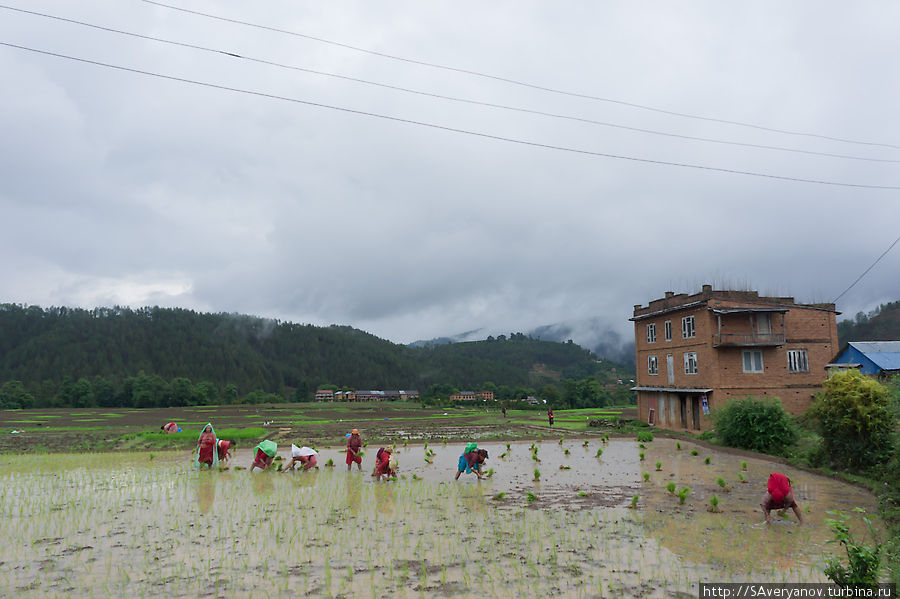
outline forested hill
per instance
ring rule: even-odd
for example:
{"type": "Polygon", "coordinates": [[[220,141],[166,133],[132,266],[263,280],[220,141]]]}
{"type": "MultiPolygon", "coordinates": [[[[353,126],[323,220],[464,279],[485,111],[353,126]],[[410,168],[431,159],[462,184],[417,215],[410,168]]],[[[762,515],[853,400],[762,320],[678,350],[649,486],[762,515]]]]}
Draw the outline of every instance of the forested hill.
{"type": "Polygon", "coordinates": [[[844,320],[838,323],[839,344],[843,347],[849,341],[895,341],[900,340],[900,301],[880,305],[877,309],[867,313],[859,312],[854,319],[844,320]]]}
{"type": "Polygon", "coordinates": [[[412,348],[391,343],[350,327],[301,325],[242,315],[199,313],[185,309],[151,308],[106,308],[96,309],[44,308],[4,304],[0,306],[0,384],[17,380],[42,404],[42,399],[58,395],[62,387],[78,382],[113,388],[120,396],[129,385],[173,385],[176,378],[182,387],[204,383],[206,398],[176,401],[216,401],[229,385],[233,398],[253,392],[278,395],[285,400],[308,400],[320,385],[331,384],[346,388],[417,389],[423,394],[436,385],[471,390],[488,383],[498,387],[535,389],[567,379],[606,374],[597,380],[609,379],[612,364],[598,362],[590,352],[572,343],[541,342],[518,334],[489,341],[455,344],[432,348],[412,348]]]}

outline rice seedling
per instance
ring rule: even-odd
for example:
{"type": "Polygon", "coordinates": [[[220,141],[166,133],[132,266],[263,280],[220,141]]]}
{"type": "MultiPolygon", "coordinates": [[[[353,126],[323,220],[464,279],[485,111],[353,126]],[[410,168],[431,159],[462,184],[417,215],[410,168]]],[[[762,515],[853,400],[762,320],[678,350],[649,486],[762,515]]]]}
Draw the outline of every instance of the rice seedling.
{"type": "Polygon", "coordinates": [[[507,442],[506,445],[507,452],[511,450],[511,444],[507,442]]]}
{"type": "Polygon", "coordinates": [[[560,470],[570,470],[571,468],[571,466],[561,464],[559,467],[560,470]]]}
{"type": "Polygon", "coordinates": [[[676,442],[676,448],[677,450],[681,450],[682,449],[681,444],[680,442],[676,442]]]}
{"type": "Polygon", "coordinates": [[[731,491],[730,487],[728,487],[724,478],[720,477],[718,477],[716,482],[719,487],[725,492],[729,492],[731,491]]]}
{"type": "Polygon", "coordinates": [[[603,452],[604,451],[600,448],[598,448],[596,453],[595,456],[596,458],[600,458],[602,456],[603,452]]]}
{"type": "Polygon", "coordinates": [[[742,483],[746,483],[748,482],[746,478],[743,473],[738,473],[738,477],[740,482],[742,483]]]}
{"type": "Polygon", "coordinates": [[[567,447],[564,451],[564,455],[568,456],[570,455],[570,451],[567,447]]]}
{"type": "Polygon", "coordinates": [[[649,482],[650,478],[650,474],[651,473],[645,472],[642,474],[644,482],[649,482]]]}
{"type": "Polygon", "coordinates": [[[707,509],[709,512],[716,513],[720,512],[719,505],[719,501],[718,496],[714,494],[709,501],[709,505],[707,509]]]}
{"type": "Polygon", "coordinates": [[[641,449],[646,449],[646,448],[645,444],[641,443],[639,445],[640,450],[641,449]]]}
{"type": "Polygon", "coordinates": [[[493,500],[498,501],[502,501],[506,496],[506,492],[502,492],[495,494],[492,498],[493,500]]]}
{"type": "Polygon", "coordinates": [[[652,432],[648,431],[639,431],[637,434],[637,440],[640,442],[652,442],[654,438],[652,432]]]}
{"type": "Polygon", "coordinates": [[[484,476],[488,478],[490,478],[494,476],[495,472],[493,468],[489,468],[485,473],[484,476]]]}
{"type": "Polygon", "coordinates": [[[667,483],[666,488],[668,492],[674,495],[676,490],[676,483],[673,481],[671,481],[667,483]]]}
{"type": "Polygon", "coordinates": [[[639,499],[639,495],[635,494],[632,498],[629,508],[634,509],[636,510],[639,499]]]}
{"type": "Polygon", "coordinates": [[[535,468],[533,472],[534,477],[533,480],[535,481],[539,481],[541,477],[541,473],[539,469],[535,468]]]}
{"type": "Polygon", "coordinates": [[[582,445],[585,448],[589,446],[589,441],[587,440],[585,440],[582,445]]]}
{"type": "Polygon", "coordinates": [[[691,490],[689,486],[685,486],[678,491],[677,495],[679,500],[679,504],[684,504],[688,495],[691,490]]]}
{"type": "Polygon", "coordinates": [[[530,492],[526,492],[526,501],[530,503],[535,501],[537,500],[537,496],[533,493],[529,491],[530,492]]]}
{"type": "Polygon", "coordinates": [[[645,458],[645,453],[643,452],[639,452],[639,457],[640,461],[643,461],[645,458]]]}
{"type": "Polygon", "coordinates": [[[712,457],[708,456],[704,458],[704,463],[708,465],[711,463],[711,458],[712,457]]]}
{"type": "Polygon", "coordinates": [[[662,469],[662,463],[661,461],[657,461],[655,464],[655,470],[657,471],[661,471],[662,469]]]}
{"type": "Polygon", "coordinates": [[[589,493],[583,491],[579,491],[577,495],[579,497],[585,497],[589,495],[589,493]]]}
{"type": "Polygon", "coordinates": [[[501,454],[500,454],[499,458],[501,459],[505,459],[509,453],[505,452],[501,454]]]}
{"type": "Polygon", "coordinates": [[[742,461],[741,463],[741,467],[743,471],[747,471],[748,466],[746,461],[742,461]]]}
{"type": "Polygon", "coordinates": [[[693,456],[697,456],[699,454],[698,450],[694,449],[689,453],[693,456]]]}
{"type": "Polygon", "coordinates": [[[563,444],[565,437],[560,437],[559,441],[558,439],[558,444],[561,446],[563,444]]]}

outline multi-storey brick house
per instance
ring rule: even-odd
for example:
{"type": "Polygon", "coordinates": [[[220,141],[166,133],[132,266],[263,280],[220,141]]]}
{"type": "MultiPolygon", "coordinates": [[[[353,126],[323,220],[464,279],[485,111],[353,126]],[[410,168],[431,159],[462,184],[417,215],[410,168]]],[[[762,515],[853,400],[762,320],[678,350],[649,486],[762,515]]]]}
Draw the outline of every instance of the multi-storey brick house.
{"type": "Polygon", "coordinates": [[[779,398],[788,412],[799,415],[808,409],[826,377],[825,369],[838,347],[835,304],[797,304],[792,297],[760,297],[757,292],[713,290],[710,285],[703,285],[701,292],[693,295],[666,293],[664,298],[651,301],[647,307],[634,305],[635,334],[638,407],[640,419],[663,427],[702,430],[711,427],[710,414],[729,400],[748,396],[779,398]]]}

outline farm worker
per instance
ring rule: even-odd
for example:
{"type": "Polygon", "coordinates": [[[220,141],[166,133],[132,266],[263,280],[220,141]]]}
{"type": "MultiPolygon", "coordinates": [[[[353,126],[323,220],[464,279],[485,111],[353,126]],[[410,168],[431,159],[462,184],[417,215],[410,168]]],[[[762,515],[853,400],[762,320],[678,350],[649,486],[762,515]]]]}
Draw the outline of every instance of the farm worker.
{"type": "Polygon", "coordinates": [[[503,406],[501,411],[504,418],[506,418],[507,410],[505,406],[503,406]]]}
{"type": "Polygon", "coordinates": [[[296,463],[299,463],[304,471],[313,468],[318,469],[317,460],[317,452],[309,447],[298,447],[292,443],[292,459],[285,468],[284,471],[293,470],[296,463]]]}
{"type": "Polygon", "coordinates": [[[236,442],[233,440],[218,440],[217,450],[219,462],[220,461],[228,462],[229,461],[234,449],[236,446],[236,442]]]}
{"type": "Polygon", "coordinates": [[[169,422],[161,427],[161,430],[165,431],[168,435],[176,432],[181,432],[183,429],[179,428],[175,422],[169,422]]]}
{"type": "Polygon", "coordinates": [[[197,447],[195,459],[195,464],[199,467],[204,464],[211,468],[218,465],[218,457],[216,449],[217,445],[217,439],[212,426],[209,422],[203,429],[200,434],[197,441],[197,447]]]}
{"type": "Polygon", "coordinates": [[[375,464],[372,475],[373,477],[377,476],[378,468],[383,454],[386,448],[382,447],[378,449],[375,458],[375,464]]]}
{"type": "Polygon", "coordinates": [[[784,510],[791,508],[797,517],[799,522],[802,523],[802,518],[801,513],[793,495],[790,481],[787,476],[779,473],[771,473],[767,485],[767,492],[762,501],[761,506],[764,512],[766,524],[770,522],[770,510],[784,510]]]}
{"type": "Polygon", "coordinates": [[[267,470],[272,465],[277,449],[277,445],[274,441],[268,440],[264,440],[254,448],[256,452],[254,460],[250,468],[251,473],[255,467],[263,471],[267,470]]]}
{"type": "Polygon", "coordinates": [[[463,472],[470,473],[475,473],[480,480],[482,476],[480,470],[480,465],[487,456],[486,450],[479,450],[484,452],[484,457],[482,457],[477,448],[477,443],[471,442],[466,445],[462,454],[459,459],[457,472],[455,478],[456,481],[463,472]]]}
{"type": "Polygon", "coordinates": [[[349,472],[354,462],[358,465],[359,472],[362,470],[361,466],[362,458],[360,455],[362,444],[358,429],[353,429],[347,441],[346,450],[346,463],[349,472]]]}
{"type": "Polygon", "coordinates": [[[553,427],[554,419],[553,411],[552,409],[548,409],[547,416],[548,414],[549,426],[553,427]]]}
{"type": "MultiPolygon", "coordinates": [[[[389,447],[385,447],[380,450],[376,462],[376,467],[374,476],[380,481],[382,477],[389,478],[395,475],[395,470],[392,470],[390,464],[392,457],[392,449],[389,447]]],[[[396,464],[396,460],[394,460],[395,466],[396,464]]]]}

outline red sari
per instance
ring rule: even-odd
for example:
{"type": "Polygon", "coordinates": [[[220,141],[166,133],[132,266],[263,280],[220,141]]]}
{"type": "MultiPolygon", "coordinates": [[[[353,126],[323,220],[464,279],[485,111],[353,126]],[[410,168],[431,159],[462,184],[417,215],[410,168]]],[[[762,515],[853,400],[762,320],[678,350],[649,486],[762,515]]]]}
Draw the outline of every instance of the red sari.
{"type": "Polygon", "coordinates": [[[207,464],[212,466],[214,460],[216,448],[216,435],[212,432],[203,432],[198,441],[199,447],[198,462],[202,464],[207,464]]]}
{"type": "Polygon", "coordinates": [[[226,440],[219,440],[217,448],[219,461],[222,461],[226,459],[227,453],[230,448],[230,441],[226,440]]]}

